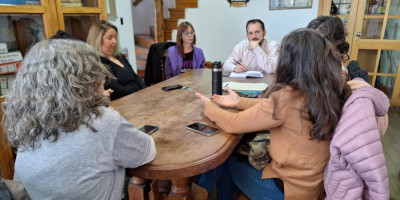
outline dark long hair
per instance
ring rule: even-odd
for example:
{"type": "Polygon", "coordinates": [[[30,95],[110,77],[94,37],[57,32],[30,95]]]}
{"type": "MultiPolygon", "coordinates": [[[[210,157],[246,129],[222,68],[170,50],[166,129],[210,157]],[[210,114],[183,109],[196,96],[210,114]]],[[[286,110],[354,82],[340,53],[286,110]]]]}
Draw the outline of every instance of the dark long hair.
{"type": "MultiPolygon", "coordinates": [[[[183,32],[190,27],[193,31],[195,31],[193,26],[190,22],[186,21],[179,24],[178,29],[176,41],[177,41],[177,45],[179,48],[182,58],[185,58],[185,56],[182,37],[183,32]]],[[[193,38],[193,45],[197,44],[196,43],[196,35],[194,35],[193,38]]]]}
{"type": "Polygon", "coordinates": [[[307,28],[310,28],[318,30],[322,32],[325,36],[336,48],[342,55],[342,61],[344,62],[349,59],[348,50],[349,52],[349,43],[345,40],[346,35],[345,28],[341,19],[336,16],[319,16],[311,21],[307,26],[307,28]]]}
{"type": "Polygon", "coordinates": [[[340,55],[333,45],[318,31],[311,29],[297,29],[288,35],[283,39],[281,44],[280,55],[278,59],[275,84],[272,85],[266,95],[271,97],[275,103],[276,101],[271,93],[279,90],[286,86],[290,86],[294,91],[295,96],[291,99],[304,98],[305,100],[304,107],[300,112],[309,114],[307,115],[302,114],[303,118],[312,122],[313,128],[310,132],[311,139],[326,140],[331,139],[337,124],[340,118],[343,105],[351,93],[349,86],[343,81],[341,73],[341,67],[342,63],[340,55]]]}

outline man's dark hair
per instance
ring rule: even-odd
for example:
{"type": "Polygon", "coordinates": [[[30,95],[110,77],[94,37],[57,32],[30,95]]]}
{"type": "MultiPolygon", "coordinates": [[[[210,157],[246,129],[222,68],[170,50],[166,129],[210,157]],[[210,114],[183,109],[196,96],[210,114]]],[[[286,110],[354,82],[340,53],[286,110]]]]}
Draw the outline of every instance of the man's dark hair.
{"type": "Polygon", "coordinates": [[[247,28],[249,24],[251,24],[260,23],[263,31],[265,31],[265,26],[263,22],[259,19],[252,19],[248,21],[246,25],[246,31],[247,33],[247,28]]]}

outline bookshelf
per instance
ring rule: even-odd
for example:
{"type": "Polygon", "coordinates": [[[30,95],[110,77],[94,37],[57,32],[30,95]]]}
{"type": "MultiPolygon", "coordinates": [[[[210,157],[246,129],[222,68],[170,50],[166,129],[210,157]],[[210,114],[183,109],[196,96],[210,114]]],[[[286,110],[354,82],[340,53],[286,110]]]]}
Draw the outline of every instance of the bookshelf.
{"type": "MultiPolygon", "coordinates": [[[[47,39],[56,34],[57,30],[63,30],[67,33],[74,36],[79,39],[86,40],[87,35],[91,24],[99,20],[107,20],[107,13],[106,0],[0,0],[0,59],[3,53],[16,52],[20,52],[23,58],[29,47],[41,40],[47,39]],[[1,51],[5,44],[6,52],[1,51]]],[[[12,71],[12,66],[5,69],[4,66],[8,63],[0,62],[0,80],[4,80],[12,79],[15,75],[17,70],[12,71]]],[[[6,95],[10,85],[10,80],[7,89],[3,83],[1,95],[6,95]]],[[[12,60],[15,62],[21,60],[12,60]]]]}

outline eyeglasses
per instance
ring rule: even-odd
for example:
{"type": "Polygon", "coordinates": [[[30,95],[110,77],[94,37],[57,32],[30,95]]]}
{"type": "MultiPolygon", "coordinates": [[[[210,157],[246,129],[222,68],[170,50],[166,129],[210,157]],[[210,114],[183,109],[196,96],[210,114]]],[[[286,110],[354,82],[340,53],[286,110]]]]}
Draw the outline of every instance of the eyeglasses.
{"type": "Polygon", "coordinates": [[[195,32],[194,31],[190,32],[186,32],[186,31],[182,33],[186,36],[191,36],[189,35],[194,36],[195,34],[195,32]]]}

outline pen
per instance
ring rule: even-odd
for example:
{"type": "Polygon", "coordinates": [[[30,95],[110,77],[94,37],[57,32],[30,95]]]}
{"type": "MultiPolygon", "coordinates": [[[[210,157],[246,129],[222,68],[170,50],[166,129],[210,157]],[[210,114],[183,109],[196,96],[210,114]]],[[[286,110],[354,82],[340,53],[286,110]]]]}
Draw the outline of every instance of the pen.
{"type": "Polygon", "coordinates": [[[239,93],[246,94],[262,94],[262,92],[260,91],[242,91],[239,93]]]}
{"type": "Polygon", "coordinates": [[[243,66],[242,64],[234,59],[233,60],[235,63],[240,65],[243,66]]]}
{"type": "Polygon", "coordinates": [[[224,88],[226,88],[229,84],[230,83],[226,83],[223,87],[224,88]]]}

